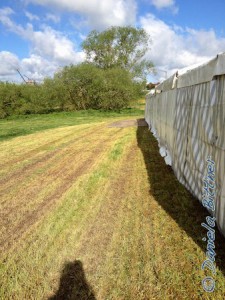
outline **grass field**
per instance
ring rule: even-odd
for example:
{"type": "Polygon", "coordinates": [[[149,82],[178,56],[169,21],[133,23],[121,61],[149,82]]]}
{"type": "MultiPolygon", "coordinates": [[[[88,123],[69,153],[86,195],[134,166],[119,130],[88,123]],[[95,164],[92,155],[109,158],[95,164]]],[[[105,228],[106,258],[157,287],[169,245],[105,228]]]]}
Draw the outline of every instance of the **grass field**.
{"type": "Polygon", "coordinates": [[[0,119],[0,141],[13,138],[18,136],[25,135],[48,129],[70,126],[78,125],[82,124],[98,122],[102,121],[106,119],[120,117],[134,116],[142,113],[144,103],[141,101],[133,107],[129,108],[117,112],[111,111],[103,112],[96,110],[86,110],[74,112],[62,112],[47,114],[22,115],[18,116],[11,116],[6,119],[0,119]]]}
{"type": "Polygon", "coordinates": [[[120,120],[143,118],[140,110],[131,109],[129,112],[111,113],[86,112],[70,113],[26,117],[1,121],[2,137],[0,144],[0,260],[0,299],[77,299],[106,300],[111,299],[124,300],[181,299],[224,299],[225,291],[225,271],[224,238],[217,232],[216,258],[217,268],[215,292],[210,294],[203,291],[201,280],[211,273],[202,273],[201,264],[205,259],[206,243],[202,241],[205,231],[201,224],[208,214],[196,200],[178,183],[172,171],[158,154],[158,144],[146,126],[128,126],[120,120]],[[119,125],[108,126],[117,121],[119,125]]]}

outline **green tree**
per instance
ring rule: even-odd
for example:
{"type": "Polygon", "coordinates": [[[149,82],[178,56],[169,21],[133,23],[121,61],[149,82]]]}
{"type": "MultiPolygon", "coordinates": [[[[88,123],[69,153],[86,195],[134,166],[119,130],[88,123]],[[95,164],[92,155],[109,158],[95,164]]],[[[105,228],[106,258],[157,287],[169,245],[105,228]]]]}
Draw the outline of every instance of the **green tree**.
{"type": "Polygon", "coordinates": [[[82,44],[83,49],[85,52],[87,57],[87,61],[92,62],[98,67],[105,69],[116,67],[124,68],[125,69],[132,73],[134,77],[139,77],[144,78],[148,69],[153,66],[152,62],[146,60],[145,55],[150,45],[150,37],[144,29],[138,29],[130,26],[122,27],[118,26],[114,26],[102,32],[99,32],[95,30],[91,31],[84,42],[82,44]]]}
{"type": "Polygon", "coordinates": [[[62,89],[64,94],[63,96],[63,100],[66,106],[70,109],[74,109],[76,110],[92,108],[98,108],[98,104],[99,94],[103,87],[103,83],[104,77],[101,69],[92,64],[86,63],[82,63],[82,64],[66,66],[59,72],[55,75],[54,79],[58,86],[64,85],[62,89]]]}
{"type": "MultiPolygon", "coordinates": [[[[136,85],[133,80],[131,73],[126,69],[117,67],[105,69],[101,69],[92,63],[81,63],[83,64],[67,66],[58,72],[52,80],[52,86],[50,80],[48,84],[51,88],[48,92],[48,97],[50,97],[56,93],[54,97],[60,97],[57,101],[63,103],[63,109],[76,110],[93,108],[94,109],[106,109],[104,110],[120,109],[129,105],[130,101],[137,98],[136,85]]],[[[45,82],[45,87],[47,88],[47,82],[45,82]]]]}

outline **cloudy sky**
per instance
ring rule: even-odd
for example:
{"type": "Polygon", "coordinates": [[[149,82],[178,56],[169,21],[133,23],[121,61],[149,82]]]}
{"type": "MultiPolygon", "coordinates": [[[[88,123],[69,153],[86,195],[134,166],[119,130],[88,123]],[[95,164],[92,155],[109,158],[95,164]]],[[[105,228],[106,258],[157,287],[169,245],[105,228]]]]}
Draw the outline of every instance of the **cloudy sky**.
{"type": "Polygon", "coordinates": [[[103,30],[113,25],[130,25],[143,28],[150,34],[152,41],[151,49],[147,54],[147,58],[152,61],[158,69],[158,78],[169,75],[176,70],[204,62],[214,57],[217,53],[225,51],[225,25],[224,21],[225,1],[221,0],[208,1],[204,0],[187,1],[179,0],[16,0],[2,0],[0,4],[0,80],[21,81],[20,76],[16,72],[17,67],[25,75],[32,79],[41,80],[46,76],[52,76],[55,71],[68,64],[76,64],[84,60],[84,54],[79,45],[92,29],[103,30]]]}

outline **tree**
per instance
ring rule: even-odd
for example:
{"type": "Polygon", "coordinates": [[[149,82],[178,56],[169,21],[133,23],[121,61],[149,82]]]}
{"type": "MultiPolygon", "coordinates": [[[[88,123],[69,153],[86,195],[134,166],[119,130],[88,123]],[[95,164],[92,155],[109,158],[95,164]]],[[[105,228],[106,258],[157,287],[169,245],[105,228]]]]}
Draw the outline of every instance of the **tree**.
{"type": "Polygon", "coordinates": [[[95,65],[87,63],[83,63],[76,65],[72,65],[64,67],[61,71],[56,74],[54,78],[55,82],[60,86],[62,85],[63,94],[62,98],[66,107],[77,110],[92,108],[98,108],[98,104],[99,92],[103,89],[103,85],[104,77],[102,73],[103,70],[99,69],[95,65]]]}
{"type": "MultiPolygon", "coordinates": [[[[103,109],[105,110],[120,109],[128,106],[131,100],[137,99],[137,89],[130,72],[124,68],[116,67],[104,69],[98,67],[92,63],[82,63],[80,64],[67,66],[57,73],[52,80],[52,92],[50,88],[48,93],[49,97],[54,91],[60,95],[60,99],[64,105],[63,109],[76,110],[93,108],[91,109],[103,109]],[[61,93],[57,90],[60,86],[61,93]]],[[[45,89],[47,86],[45,81],[45,83],[45,89]]]]}
{"type": "Polygon", "coordinates": [[[130,72],[136,77],[140,77],[142,78],[146,75],[146,71],[153,66],[152,62],[146,60],[144,57],[146,53],[149,48],[150,42],[150,38],[144,29],[139,29],[129,26],[124,27],[116,26],[108,29],[102,32],[99,32],[95,30],[91,31],[84,42],[82,44],[83,49],[85,52],[87,57],[87,61],[92,62],[98,67],[105,69],[116,67],[124,68],[130,72]]]}

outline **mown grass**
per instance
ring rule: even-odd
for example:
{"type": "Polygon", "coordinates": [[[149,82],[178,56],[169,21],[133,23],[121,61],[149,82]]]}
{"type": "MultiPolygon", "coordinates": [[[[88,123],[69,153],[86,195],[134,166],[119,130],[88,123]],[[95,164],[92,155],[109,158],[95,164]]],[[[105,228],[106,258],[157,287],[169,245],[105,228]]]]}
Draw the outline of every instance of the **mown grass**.
{"type": "Polygon", "coordinates": [[[78,125],[104,121],[105,119],[121,117],[123,118],[132,116],[143,115],[143,106],[139,107],[139,101],[133,104],[131,108],[124,109],[119,111],[108,111],[90,110],[86,110],[71,112],[58,112],[46,114],[36,114],[24,115],[12,116],[5,119],[0,120],[0,141],[1,141],[15,137],[29,134],[48,129],[61,127],[78,125]]]}
{"type": "MultiPolygon", "coordinates": [[[[35,228],[30,236],[25,236],[20,245],[20,252],[14,251],[7,257],[7,265],[2,265],[1,274],[7,274],[2,281],[4,292],[0,295],[6,299],[12,297],[16,299],[24,298],[27,292],[27,297],[31,297],[35,290],[35,296],[42,300],[43,295],[43,289],[48,292],[50,284],[55,277],[56,281],[60,276],[59,268],[65,259],[74,257],[75,250],[80,246],[79,241],[86,233],[91,226],[105,200],[104,190],[110,189],[110,182],[109,178],[112,171],[119,166],[119,159],[129,143],[129,141],[135,133],[121,132],[117,129],[108,129],[107,127],[106,131],[109,136],[116,130],[118,132],[117,139],[110,141],[111,147],[103,152],[103,156],[94,158],[95,165],[93,165],[87,175],[83,174],[65,193],[56,208],[46,216],[42,223],[36,228],[35,228]],[[45,277],[49,270],[52,276],[45,277]],[[55,256],[58,252],[57,261],[55,256]],[[26,289],[22,288],[25,283],[26,289]]],[[[86,157],[81,153],[79,161],[86,157]]],[[[48,187],[46,186],[47,192],[50,192],[48,187]]],[[[94,139],[98,138],[96,133],[94,139]]]]}
{"type": "MultiPolygon", "coordinates": [[[[206,231],[201,225],[209,214],[203,207],[198,200],[191,195],[176,179],[171,168],[165,165],[164,159],[159,155],[157,141],[149,131],[145,128],[138,128],[137,135],[138,144],[143,154],[148,175],[148,181],[150,185],[149,193],[154,200],[152,203],[151,237],[153,245],[151,259],[155,277],[155,284],[161,291],[161,298],[172,299],[223,299],[225,292],[225,272],[224,261],[225,257],[224,238],[218,230],[216,230],[216,258],[217,272],[214,276],[211,271],[202,272],[201,266],[206,257],[206,243],[201,239],[206,236],[206,231]],[[206,276],[211,276],[215,279],[216,287],[213,293],[204,292],[201,282],[206,276]]],[[[155,299],[158,299],[156,292],[155,299]]]]}
{"type": "Polygon", "coordinates": [[[108,128],[109,123],[121,120],[121,116],[105,118],[87,123],[54,128],[0,142],[1,175],[0,180],[0,212],[1,216],[0,223],[1,232],[0,241],[0,299],[80,299],[102,300],[201,299],[224,299],[225,290],[224,239],[217,231],[216,258],[217,268],[215,292],[210,294],[203,291],[201,280],[210,273],[201,272],[201,265],[205,258],[206,245],[201,239],[206,234],[201,224],[208,214],[196,199],[194,199],[176,179],[172,171],[159,155],[157,142],[146,127],[108,128]]]}

